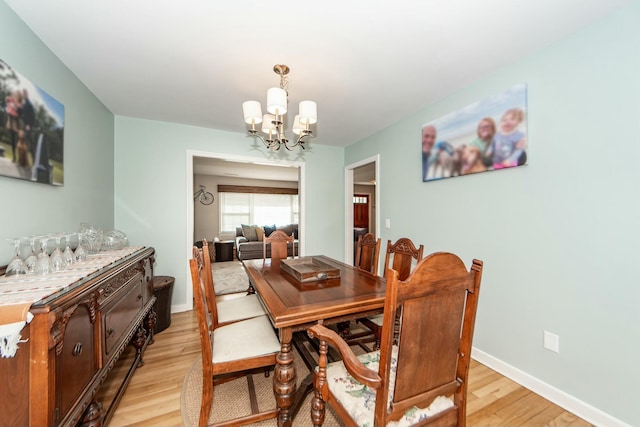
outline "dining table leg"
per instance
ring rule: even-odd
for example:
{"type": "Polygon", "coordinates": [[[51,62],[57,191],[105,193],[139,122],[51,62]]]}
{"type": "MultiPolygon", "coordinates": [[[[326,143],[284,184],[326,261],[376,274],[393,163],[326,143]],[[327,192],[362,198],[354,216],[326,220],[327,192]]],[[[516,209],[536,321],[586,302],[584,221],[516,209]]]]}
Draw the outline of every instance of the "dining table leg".
{"type": "Polygon", "coordinates": [[[278,427],[291,427],[292,423],[292,418],[291,407],[296,389],[296,374],[294,364],[294,357],[292,349],[292,332],[291,328],[280,328],[280,334],[281,350],[276,357],[276,361],[274,379],[274,392],[278,409],[278,427]]]}

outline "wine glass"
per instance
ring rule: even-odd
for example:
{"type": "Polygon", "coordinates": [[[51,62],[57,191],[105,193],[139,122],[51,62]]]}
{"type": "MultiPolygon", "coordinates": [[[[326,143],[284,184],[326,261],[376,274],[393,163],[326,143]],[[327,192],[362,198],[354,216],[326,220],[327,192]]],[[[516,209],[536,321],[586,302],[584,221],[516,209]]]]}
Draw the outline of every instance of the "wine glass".
{"type": "Polygon", "coordinates": [[[20,256],[20,250],[21,238],[15,238],[11,239],[6,239],[14,245],[14,257],[8,265],[6,271],[6,275],[13,275],[26,274],[26,267],[24,262],[20,256]]]}
{"type": "Polygon", "coordinates": [[[63,235],[59,233],[52,236],[55,241],[56,246],[53,252],[51,253],[50,258],[51,270],[56,271],[60,271],[64,265],[64,261],[60,247],[61,239],[63,235]]]}
{"type": "Polygon", "coordinates": [[[82,244],[83,242],[83,233],[77,233],[78,237],[78,245],[75,250],[74,255],[76,262],[82,262],[86,260],[87,258],[87,252],[83,246],[82,244]]]}
{"type": "Polygon", "coordinates": [[[39,237],[35,236],[30,236],[28,240],[29,240],[30,244],[30,253],[25,261],[26,270],[27,274],[32,274],[36,273],[37,269],[38,258],[36,254],[36,243],[39,237]]]}
{"type": "Polygon", "coordinates": [[[64,236],[66,240],[66,246],[64,251],[62,255],[63,257],[63,264],[67,267],[74,263],[75,259],[74,254],[70,247],[70,243],[71,239],[75,234],[76,233],[68,233],[64,235],[64,236]]]}
{"type": "Polygon", "coordinates": [[[47,251],[48,242],[49,240],[49,236],[41,236],[39,241],[40,243],[40,247],[41,251],[38,255],[38,261],[36,271],[44,275],[50,272],[50,260],[49,255],[47,251]]]}

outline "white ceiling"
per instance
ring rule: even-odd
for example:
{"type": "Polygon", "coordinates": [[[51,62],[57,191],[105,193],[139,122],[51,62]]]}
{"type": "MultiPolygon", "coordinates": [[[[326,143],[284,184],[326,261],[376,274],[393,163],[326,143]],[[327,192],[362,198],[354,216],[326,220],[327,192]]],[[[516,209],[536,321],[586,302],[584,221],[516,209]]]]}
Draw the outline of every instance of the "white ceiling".
{"type": "Polygon", "coordinates": [[[265,104],[267,89],[280,83],[272,68],[276,62],[290,65],[289,84],[290,111],[296,112],[299,100],[310,99],[318,102],[317,136],[311,143],[347,146],[450,94],[501,67],[555,42],[624,4],[630,0],[421,0],[338,1],[278,0],[272,1],[152,0],[4,0],[45,43],[114,114],[193,125],[244,133],[241,102],[254,98],[265,104]]]}
{"type": "Polygon", "coordinates": [[[237,178],[284,181],[299,181],[299,167],[282,165],[267,165],[258,163],[230,161],[216,158],[194,157],[193,162],[193,173],[197,175],[213,175],[237,178]]]}

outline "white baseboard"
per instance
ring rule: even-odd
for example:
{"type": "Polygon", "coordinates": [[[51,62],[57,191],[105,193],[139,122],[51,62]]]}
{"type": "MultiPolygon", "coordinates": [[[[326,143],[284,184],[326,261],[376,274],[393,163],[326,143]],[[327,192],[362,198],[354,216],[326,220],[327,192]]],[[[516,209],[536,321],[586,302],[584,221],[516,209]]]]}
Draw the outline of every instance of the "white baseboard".
{"type": "Polygon", "coordinates": [[[630,425],[552,386],[536,378],[525,372],[518,369],[491,355],[473,347],[472,352],[472,358],[503,375],[579,417],[596,426],[617,427],[631,427],[630,425]]]}
{"type": "Polygon", "coordinates": [[[185,304],[180,304],[176,305],[172,305],[171,308],[171,313],[177,313],[187,311],[189,311],[193,309],[194,308],[189,305],[185,304]]]}

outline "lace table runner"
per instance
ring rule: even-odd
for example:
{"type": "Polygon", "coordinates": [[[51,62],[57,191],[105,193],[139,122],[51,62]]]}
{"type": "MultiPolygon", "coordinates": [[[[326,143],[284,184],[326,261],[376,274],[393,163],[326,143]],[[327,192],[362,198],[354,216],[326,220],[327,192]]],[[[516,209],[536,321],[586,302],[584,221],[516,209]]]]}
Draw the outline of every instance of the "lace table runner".
{"type": "Polygon", "coordinates": [[[25,325],[30,322],[33,316],[29,311],[32,304],[55,293],[92,274],[134,253],[143,248],[142,246],[132,247],[117,250],[100,252],[93,255],[88,255],[87,260],[60,271],[43,275],[36,275],[0,276],[0,357],[14,357],[21,339],[20,333],[25,325]]]}

